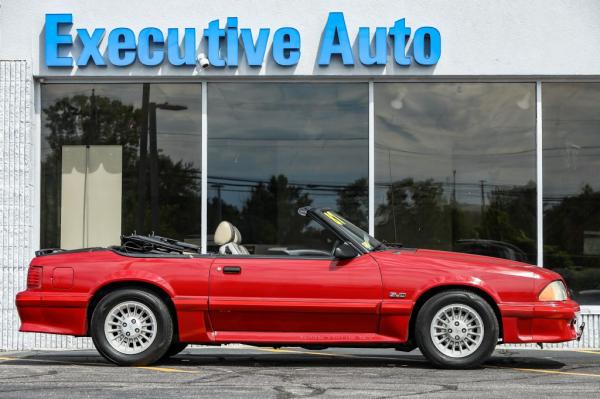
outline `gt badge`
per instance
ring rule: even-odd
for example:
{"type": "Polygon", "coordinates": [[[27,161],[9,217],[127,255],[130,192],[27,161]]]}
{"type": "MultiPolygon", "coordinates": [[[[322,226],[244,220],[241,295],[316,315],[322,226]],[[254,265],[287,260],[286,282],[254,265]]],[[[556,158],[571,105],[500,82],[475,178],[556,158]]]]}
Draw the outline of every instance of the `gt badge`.
{"type": "Polygon", "coordinates": [[[402,292],[398,292],[390,291],[389,293],[389,297],[392,298],[404,298],[406,297],[406,293],[402,292]]]}

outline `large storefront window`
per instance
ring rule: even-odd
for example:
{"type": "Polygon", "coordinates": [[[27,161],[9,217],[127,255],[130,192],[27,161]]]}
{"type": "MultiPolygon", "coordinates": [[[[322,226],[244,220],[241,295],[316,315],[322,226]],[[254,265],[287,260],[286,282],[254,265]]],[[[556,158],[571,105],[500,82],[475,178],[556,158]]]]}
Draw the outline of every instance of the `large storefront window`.
{"type": "Polygon", "coordinates": [[[582,304],[600,304],[600,87],[600,83],[543,83],[543,159],[544,181],[544,265],[561,273],[565,278],[574,292],[576,300],[582,304]]]}
{"type": "Polygon", "coordinates": [[[531,84],[479,83],[375,83],[376,237],[392,242],[400,242],[407,246],[453,250],[536,263],[535,85],[531,84]]]}
{"type": "Polygon", "coordinates": [[[118,244],[120,234],[151,232],[193,242],[200,243],[201,219],[200,173],[201,161],[201,86],[196,84],[49,84],[42,86],[42,190],[41,213],[41,246],[69,248],[118,244]]]}
{"type": "Polygon", "coordinates": [[[307,219],[297,215],[297,209],[302,206],[326,206],[337,210],[362,227],[366,228],[368,213],[368,85],[364,83],[217,83],[208,85],[208,217],[209,247],[212,234],[220,220],[229,220],[241,230],[244,244],[256,253],[281,253],[282,249],[304,248],[309,246],[307,219]]]}

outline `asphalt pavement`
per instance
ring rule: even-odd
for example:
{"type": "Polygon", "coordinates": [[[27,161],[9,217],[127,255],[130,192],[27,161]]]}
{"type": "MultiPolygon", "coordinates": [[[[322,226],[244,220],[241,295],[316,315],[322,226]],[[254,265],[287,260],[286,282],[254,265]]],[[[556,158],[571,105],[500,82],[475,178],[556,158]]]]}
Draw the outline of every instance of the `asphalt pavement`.
{"type": "Polygon", "coordinates": [[[70,351],[0,352],[0,398],[121,398],[276,398],[280,399],[312,397],[325,398],[396,398],[416,396],[442,398],[542,398],[553,397],[600,398],[600,350],[555,351],[551,350],[498,350],[482,368],[474,370],[442,370],[433,368],[418,352],[404,353],[386,349],[329,349],[321,351],[310,351],[298,348],[271,349],[241,346],[218,348],[197,348],[187,349],[176,357],[151,367],[122,368],[108,363],[94,351],[70,351]]]}

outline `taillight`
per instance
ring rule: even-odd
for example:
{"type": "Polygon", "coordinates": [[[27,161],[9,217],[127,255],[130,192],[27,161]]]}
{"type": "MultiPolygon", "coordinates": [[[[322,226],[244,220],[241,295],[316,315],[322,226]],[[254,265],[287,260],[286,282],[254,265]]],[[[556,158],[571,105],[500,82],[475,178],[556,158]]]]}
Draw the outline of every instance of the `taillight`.
{"type": "Polygon", "coordinates": [[[40,288],[41,288],[42,280],[42,272],[43,268],[40,266],[30,266],[27,277],[27,288],[33,289],[40,288]]]}

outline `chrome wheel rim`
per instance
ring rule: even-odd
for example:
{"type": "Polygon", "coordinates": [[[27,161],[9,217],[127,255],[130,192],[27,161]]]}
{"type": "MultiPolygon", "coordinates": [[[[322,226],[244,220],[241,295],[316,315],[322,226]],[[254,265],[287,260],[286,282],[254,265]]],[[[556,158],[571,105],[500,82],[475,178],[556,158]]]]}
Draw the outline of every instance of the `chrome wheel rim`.
{"type": "Polygon", "coordinates": [[[127,301],[117,305],[110,310],[105,320],[104,327],[105,336],[110,346],[122,354],[137,354],[142,352],[148,348],[153,342],[156,336],[157,325],[156,318],[154,314],[149,307],[140,302],[134,301],[127,301]]]}
{"type": "Polygon", "coordinates": [[[443,354],[449,357],[456,358],[462,358],[470,355],[476,351],[480,346],[483,340],[484,330],[483,322],[479,314],[472,308],[464,304],[451,304],[443,308],[437,312],[432,321],[430,330],[431,338],[436,348],[443,354]]]}

